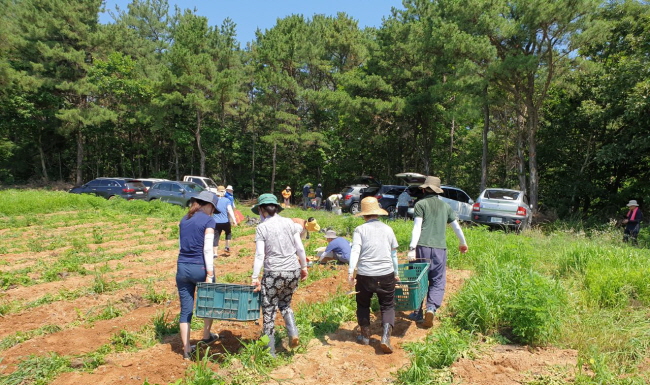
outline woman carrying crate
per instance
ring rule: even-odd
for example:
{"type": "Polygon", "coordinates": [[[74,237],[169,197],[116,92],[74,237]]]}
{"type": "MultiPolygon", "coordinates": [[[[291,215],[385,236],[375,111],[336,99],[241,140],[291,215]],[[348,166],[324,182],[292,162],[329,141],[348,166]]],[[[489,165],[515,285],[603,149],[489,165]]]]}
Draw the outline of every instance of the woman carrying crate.
{"type": "Polygon", "coordinates": [[[299,342],[298,330],[296,324],[294,314],[290,306],[293,294],[298,286],[299,279],[304,280],[308,275],[305,251],[300,236],[300,231],[291,219],[281,217],[278,213],[283,209],[273,194],[262,194],[258,199],[258,203],[252,207],[253,213],[260,215],[262,222],[257,226],[255,239],[256,243],[255,259],[253,268],[252,285],[257,287],[255,291],[261,291],[262,299],[263,333],[269,337],[268,345],[271,355],[275,355],[275,346],[274,323],[276,310],[279,309],[284,319],[289,339],[289,346],[293,348],[298,346],[299,342]],[[258,277],[263,265],[264,271],[261,282],[258,277]]]}
{"type": "MultiPolygon", "coordinates": [[[[183,346],[184,359],[191,360],[196,347],[190,345],[190,325],[192,317],[196,287],[198,282],[213,282],[214,278],[213,260],[214,256],[213,248],[215,221],[211,215],[217,211],[217,198],[212,192],[202,191],[199,195],[191,199],[189,211],[182,219],[179,225],[179,239],[180,247],[177,268],[176,281],[181,305],[180,318],[180,334],[183,346]]],[[[210,332],[213,319],[204,319],[203,338],[201,342],[210,343],[218,339],[218,335],[210,332]]]]}
{"type": "Polygon", "coordinates": [[[349,268],[349,283],[355,286],[357,309],[357,318],[360,329],[360,334],[357,338],[358,342],[364,345],[368,345],[370,340],[370,307],[373,294],[377,294],[382,318],[382,335],[380,347],[384,353],[392,353],[393,349],[390,343],[390,337],[394,326],[395,314],[395,303],[394,298],[396,281],[399,281],[398,273],[397,252],[398,243],[391,227],[378,220],[379,215],[389,215],[386,211],[380,208],[378,201],[375,197],[366,197],[361,202],[361,211],[356,216],[363,216],[365,223],[354,229],[349,268]],[[354,274],[356,268],[356,280],[354,274]]]}

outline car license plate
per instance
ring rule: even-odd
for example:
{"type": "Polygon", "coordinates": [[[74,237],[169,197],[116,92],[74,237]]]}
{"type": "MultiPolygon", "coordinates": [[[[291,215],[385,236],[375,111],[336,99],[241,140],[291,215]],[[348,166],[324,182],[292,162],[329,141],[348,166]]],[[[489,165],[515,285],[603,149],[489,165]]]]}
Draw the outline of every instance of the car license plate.
{"type": "Polygon", "coordinates": [[[502,218],[498,217],[491,217],[490,220],[491,223],[502,223],[502,218]]]}
{"type": "Polygon", "coordinates": [[[142,194],[145,192],[140,191],[137,191],[136,194],[142,194]]]}

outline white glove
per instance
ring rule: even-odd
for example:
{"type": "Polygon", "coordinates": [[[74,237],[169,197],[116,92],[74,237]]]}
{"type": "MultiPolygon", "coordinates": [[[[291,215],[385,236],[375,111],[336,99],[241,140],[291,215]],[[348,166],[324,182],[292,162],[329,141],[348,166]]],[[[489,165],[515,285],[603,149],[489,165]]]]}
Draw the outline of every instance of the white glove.
{"type": "Polygon", "coordinates": [[[408,260],[411,262],[416,260],[416,251],[414,250],[409,250],[407,254],[408,260]]]}

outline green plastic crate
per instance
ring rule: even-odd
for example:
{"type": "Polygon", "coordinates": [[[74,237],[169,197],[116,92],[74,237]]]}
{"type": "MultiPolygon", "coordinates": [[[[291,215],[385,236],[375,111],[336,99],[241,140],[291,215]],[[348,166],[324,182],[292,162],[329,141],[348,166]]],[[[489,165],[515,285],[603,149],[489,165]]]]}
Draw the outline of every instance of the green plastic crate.
{"type": "Polygon", "coordinates": [[[260,316],[260,292],[253,292],[255,286],[233,284],[209,283],[199,282],[197,288],[196,309],[195,313],[197,317],[202,318],[242,321],[247,321],[258,320],[260,316]]]}
{"type": "Polygon", "coordinates": [[[400,281],[396,284],[395,291],[395,309],[399,311],[406,311],[419,309],[428,291],[428,275],[429,263],[411,263],[409,264],[398,264],[398,270],[400,281]]]}

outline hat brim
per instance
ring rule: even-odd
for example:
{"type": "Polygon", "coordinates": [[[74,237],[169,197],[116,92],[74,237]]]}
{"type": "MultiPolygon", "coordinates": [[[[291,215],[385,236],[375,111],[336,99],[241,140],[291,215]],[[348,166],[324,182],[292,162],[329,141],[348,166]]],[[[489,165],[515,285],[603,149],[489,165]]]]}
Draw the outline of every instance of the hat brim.
{"type": "Polygon", "coordinates": [[[222,213],[217,209],[217,208],[214,202],[206,200],[196,197],[194,197],[190,198],[190,203],[192,203],[194,201],[200,201],[206,203],[210,203],[214,208],[216,214],[222,213]]]}
{"type": "Polygon", "coordinates": [[[358,213],[354,215],[358,217],[363,216],[370,216],[372,215],[385,216],[389,215],[387,211],[383,209],[379,208],[364,212],[363,211],[358,213]]]}
{"type": "Polygon", "coordinates": [[[639,207],[639,205],[637,204],[629,204],[628,202],[627,207],[639,207]]]}
{"type": "Polygon", "coordinates": [[[277,206],[277,208],[276,212],[278,213],[282,211],[283,209],[283,208],[280,204],[272,203],[257,203],[259,204],[255,204],[251,209],[251,210],[254,214],[259,215],[259,206],[262,205],[266,205],[271,204],[277,206]]]}
{"type": "Polygon", "coordinates": [[[419,188],[423,189],[430,188],[435,192],[438,193],[443,193],[444,191],[438,186],[426,184],[424,184],[419,186],[419,188]]]}

